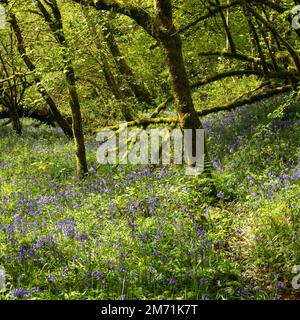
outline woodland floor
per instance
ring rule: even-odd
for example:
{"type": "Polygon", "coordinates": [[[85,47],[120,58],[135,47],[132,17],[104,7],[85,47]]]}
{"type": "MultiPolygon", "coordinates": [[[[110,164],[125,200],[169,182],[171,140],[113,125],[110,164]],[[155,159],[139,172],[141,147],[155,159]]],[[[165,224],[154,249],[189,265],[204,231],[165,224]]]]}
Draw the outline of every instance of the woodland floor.
{"type": "Polygon", "coordinates": [[[94,136],[87,136],[88,159],[90,166],[90,175],[82,181],[75,178],[73,148],[60,131],[54,128],[25,126],[22,138],[15,135],[9,127],[0,127],[0,264],[4,267],[7,278],[6,288],[0,294],[0,299],[284,299],[299,299],[299,290],[292,289],[293,267],[300,264],[300,199],[300,121],[296,109],[299,105],[289,105],[281,115],[273,111],[286,101],[283,97],[238,109],[230,113],[219,113],[203,120],[209,136],[209,144],[218,194],[217,200],[208,196],[204,181],[186,176],[182,167],[120,166],[116,168],[99,166],[96,161],[96,142],[94,136]]]}

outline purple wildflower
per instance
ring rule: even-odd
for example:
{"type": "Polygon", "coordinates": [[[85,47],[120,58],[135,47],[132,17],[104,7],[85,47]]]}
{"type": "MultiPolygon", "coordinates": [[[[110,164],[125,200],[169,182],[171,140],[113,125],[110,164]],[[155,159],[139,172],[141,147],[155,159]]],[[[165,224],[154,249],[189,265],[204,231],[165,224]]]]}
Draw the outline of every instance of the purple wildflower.
{"type": "Polygon", "coordinates": [[[202,279],[201,277],[199,282],[201,286],[205,285],[206,283],[206,279],[202,277],[202,279]]]}

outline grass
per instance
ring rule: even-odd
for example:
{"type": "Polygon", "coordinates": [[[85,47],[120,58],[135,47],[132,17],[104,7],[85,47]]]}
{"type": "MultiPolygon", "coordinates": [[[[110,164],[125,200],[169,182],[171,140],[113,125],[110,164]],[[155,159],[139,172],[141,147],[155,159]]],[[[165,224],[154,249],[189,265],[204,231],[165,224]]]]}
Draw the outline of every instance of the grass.
{"type": "Polygon", "coordinates": [[[18,137],[7,127],[0,127],[0,263],[6,271],[6,288],[0,292],[0,299],[284,299],[299,298],[299,292],[291,287],[293,265],[300,265],[300,244],[299,240],[300,196],[300,129],[298,104],[290,104],[288,98],[283,97],[204,119],[204,124],[208,131],[209,146],[213,161],[215,182],[219,193],[217,200],[207,195],[202,181],[185,175],[180,167],[123,166],[116,168],[97,165],[95,137],[87,136],[88,159],[91,167],[89,176],[83,181],[76,179],[72,145],[59,130],[42,126],[38,128],[26,126],[22,137],[18,137]],[[278,114],[279,105],[284,105],[283,111],[278,114]]]}

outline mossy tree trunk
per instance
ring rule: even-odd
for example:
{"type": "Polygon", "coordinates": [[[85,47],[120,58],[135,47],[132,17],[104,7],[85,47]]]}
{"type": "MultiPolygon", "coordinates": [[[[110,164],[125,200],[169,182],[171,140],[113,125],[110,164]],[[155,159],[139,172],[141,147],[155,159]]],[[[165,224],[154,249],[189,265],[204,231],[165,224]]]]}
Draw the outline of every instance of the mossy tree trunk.
{"type": "Polygon", "coordinates": [[[52,12],[51,15],[41,1],[36,0],[37,5],[46,22],[47,22],[57,41],[60,45],[63,52],[62,56],[64,64],[64,72],[68,87],[72,117],[72,129],[75,147],[75,152],[77,167],[77,175],[81,177],[85,175],[88,171],[84,137],[82,125],[82,118],[80,104],[76,86],[76,79],[72,61],[70,57],[68,44],[64,34],[64,32],[61,13],[58,6],[56,0],[47,1],[46,3],[50,8],[52,12]]]}
{"type": "MultiPolygon", "coordinates": [[[[98,10],[103,10],[112,11],[129,16],[160,44],[165,60],[166,67],[168,68],[173,95],[180,125],[182,129],[202,129],[203,127],[196,110],[194,106],[189,82],[183,59],[181,39],[173,23],[172,14],[172,0],[154,0],[155,17],[153,17],[143,9],[128,3],[123,4],[119,2],[110,0],[99,0],[92,5],[98,10]]],[[[205,141],[206,171],[206,175],[212,180],[210,165],[207,146],[205,141]]],[[[82,0],[74,0],[74,2],[82,3],[82,0]]],[[[196,145],[196,141],[193,141],[193,150],[196,145]]],[[[213,194],[216,190],[212,184],[213,194]]]]}
{"type": "Polygon", "coordinates": [[[191,91],[182,53],[182,45],[180,37],[176,31],[175,27],[173,24],[172,17],[171,0],[157,0],[156,10],[157,24],[157,30],[155,35],[158,39],[165,59],[165,63],[168,68],[171,86],[180,125],[184,129],[196,129],[203,128],[194,106],[191,91]]]}
{"type": "MultiPolygon", "coordinates": [[[[172,12],[172,5],[171,0],[156,0],[156,6],[155,11],[156,17],[155,21],[156,25],[155,31],[155,35],[160,45],[165,59],[165,63],[168,68],[171,86],[177,113],[180,127],[183,129],[191,129],[195,130],[200,129],[204,129],[193,102],[191,89],[184,62],[182,51],[182,44],[181,39],[173,23],[172,12]]],[[[205,174],[212,180],[208,150],[206,141],[204,142],[205,162],[205,174]]],[[[192,149],[194,156],[196,153],[197,142],[195,131],[193,135],[192,149]]],[[[212,193],[215,193],[215,188],[212,183],[212,193]]]]}

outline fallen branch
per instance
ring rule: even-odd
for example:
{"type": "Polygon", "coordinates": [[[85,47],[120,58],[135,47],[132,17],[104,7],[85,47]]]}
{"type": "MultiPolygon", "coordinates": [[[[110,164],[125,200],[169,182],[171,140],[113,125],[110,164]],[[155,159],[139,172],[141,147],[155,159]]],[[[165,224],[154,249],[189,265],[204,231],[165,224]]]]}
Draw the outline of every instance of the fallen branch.
{"type": "MultiPolygon", "coordinates": [[[[230,103],[208,109],[203,110],[198,112],[198,115],[201,117],[211,114],[223,111],[230,111],[236,108],[249,104],[255,103],[279,94],[289,92],[293,90],[292,86],[288,86],[280,87],[268,90],[268,91],[257,94],[250,97],[244,97],[256,91],[261,88],[261,86],[254,90],[249,93],[244,94],[230,103]]],[[[130,122],[126,123],[126,127],[143,126],[147,126],[153,124],[178,124],[178,118],[165,118],[140,118],[130,122]]],[[[94,130],[95,134],[96,133],[103,130],[111,130],[119,132],[119,130],[122,130],[122,125],[117,125],[109,126],[94,130]]]]}
{"type": "MultiPolygon", "coordinates": [[[[289,92],[294,89],[290,86],[286,86],[282,87],[276,88],[249,97],[249,94],[253,94],[257,89],[249,93],[244,94],[230,103],[207,109],[202,110],[197,113],[201,117],[211,114],[223,111],[230,111],[236,108],[249,104],[255,103],[279,94],[289,92]]],[[[160,111],[164,109],[168,103],[173,100],[169,97],[168,99],[158,106],[158,107],[149,118],[140,118],[126,123],[127,127],[141,126],[146,127],[150,125],[167,124],[174,125],[178,123],[178,119],[174,117],[175,118],[169,118],[165,117],[157,118],[156,117],[160,111]]],[[[18,111],[19,117],[25,117],[37,120],[43,123],[54,126],[55,124],[55,120],[51,112],[46,109],[31,109],[20,107],[19,106],[18,111]]],[[[116,131],[122,128],[118,125],[113,125],[94,130],[95,134],[96,133],[102,130],[111,130],[116,131]]],[[[2,110],[0,113],[0,119],[9,119],[10,115],[8,111],[2,110]]],[[[70,120],[66,118],[67,122],[70,120]]]]}

